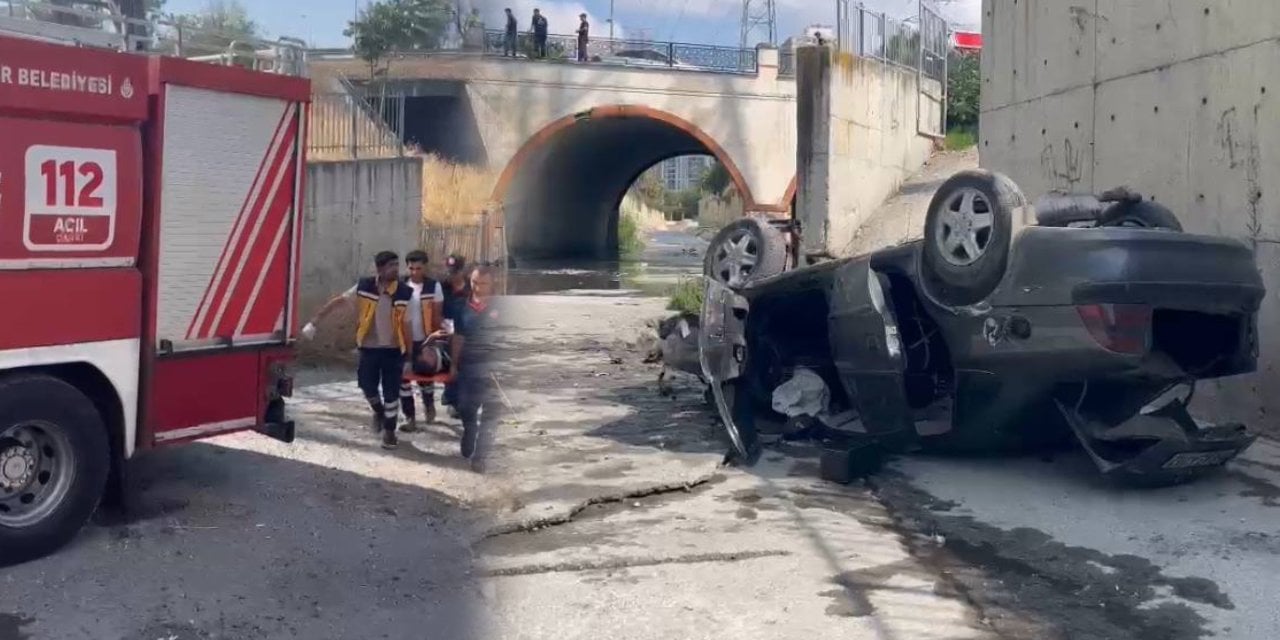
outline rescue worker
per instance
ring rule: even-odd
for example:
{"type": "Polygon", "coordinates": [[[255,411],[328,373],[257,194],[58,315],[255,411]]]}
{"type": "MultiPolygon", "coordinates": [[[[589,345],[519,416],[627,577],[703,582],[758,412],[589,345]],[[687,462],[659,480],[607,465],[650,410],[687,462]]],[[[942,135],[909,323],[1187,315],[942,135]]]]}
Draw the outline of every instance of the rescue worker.
{"type": "Polygon", "coordinates": [[[400,277],[400,258],[395,252],[381,251],[375,257],[376,276],[361,277],[354,286],[326,303],[302,330],[304,338],[314,338],[316,325],[340,305],[354,303],[357,307],[357,321],[355,341],[359,351],[357,382],[372,411],[371,429],[382,434],[382,448],[391,450],[398,446],[396,431],[399,409],[399,394],[404,364],[410,348],[407,313],[413,291],[400,277]]]}
{"type": "Polygon", "coordinates": [[[451,341],[452,365],[457,374],[459,409],[464,431],[461,449],[463,456],[470,459],[472,471],[484,473],[503,407],[494,375],[495,353],[494,334],[498,311],[491,299],[494,282],[493,275],[489,267],[477,266],[470,273],[470,294],[451,341]]]}
{"type": "MultiPolygon", "coordinates": [[[[439,330],[443,316],[443,291],[440,283],[427,275],[428,255],[419,249],[406,254],[405,261],[408,275],[406,283],[412,291],[408,312],[412,343],[411,358],[417,360],[429,335],[439,330]]],[[[412,383],[402,380],[400,391],[401,408],[407,422],[400,430],[405,433],[413,433],[419,430],[416,418],[416,411],[412,383]]],[[[422,399],[426,424],[434,423],[436,419],[436,409],[434,399],[434,384],[418,383],[422,399]]],[[[406,372],[413,369],[406,362],[406,372]]]]}
{"type": "Polygon", "coordinates": [[[534,40],[535,50],[534,54],[536,58],[547,58],[548,23],[546,17],[540,13],[540,9],[536,8],[533,10],[532,27],[532,31],[534,40]]]}
{"type": "MultiPolygon", "coordinates": [[[[463,312],[470,297],[470,286],[465,257],[454,253],[446,258],[446,279],[444,289],[443,317],[456,325],[462,318],[463,312]]],[[[449,417],[458,418],[457,387],[456,382],[446,383],[442,399],[442,404],[449,407],[449,417]]]]}
{"type": "Polygon", "coordinates": [[[513,57],[517,56],[518,23],[511,8],[505,9],[506,17],[506,23],[504,36],[503,53],[504,57],[508,56],[513,57]]]}
{"type": "Polygon", "coordinates": [[[577,31],[577,60],[580,62],[585,62],[589,59],[587,55],[589,40],[589,25],[586,12],[580,15],[580,25],[577,31]]]}

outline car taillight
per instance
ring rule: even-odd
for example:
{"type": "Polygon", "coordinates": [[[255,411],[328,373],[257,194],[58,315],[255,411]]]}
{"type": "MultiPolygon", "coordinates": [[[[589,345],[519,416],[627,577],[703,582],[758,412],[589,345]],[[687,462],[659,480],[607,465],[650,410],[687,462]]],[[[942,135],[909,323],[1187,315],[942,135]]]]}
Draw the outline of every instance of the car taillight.
{"type": "Polygon", "coordinates": [[[1130,304],[1091,304],[1077,306],[1077,310],[1086,328],[1097,343],[1109,351],[1128,354],[1140,354],[1148,350],[1153,310],[1150,306],[1130,304]]]}

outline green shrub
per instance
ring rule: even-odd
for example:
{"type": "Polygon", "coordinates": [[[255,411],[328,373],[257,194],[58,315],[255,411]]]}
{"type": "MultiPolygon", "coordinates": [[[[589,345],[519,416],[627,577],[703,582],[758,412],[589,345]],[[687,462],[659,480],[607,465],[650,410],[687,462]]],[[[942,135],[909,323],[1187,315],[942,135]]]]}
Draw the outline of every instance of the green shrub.
{"type": "Polygon", "coordinates": [[[697,277],[688,277],[680,279],[670,295],[667,309],[678,312],[700,315],[703,303],[703,288],[701,278],[697,277]]]}
{"type": "Polygon", "coordinates": [[[640,223],[634,215],[623,211],[619,216],[618,233],[618,244],[620,256],[630,257],[640,253],[646,248],[640,223]]]}
{"type": "Polygon", "coordinates": [[[948,150],[961,150],[970,148],[977,144],[977,137],[975,132],[969,129],[961,128],[955,128],[947,132],[945,142],[945,148],[948,150]]]}

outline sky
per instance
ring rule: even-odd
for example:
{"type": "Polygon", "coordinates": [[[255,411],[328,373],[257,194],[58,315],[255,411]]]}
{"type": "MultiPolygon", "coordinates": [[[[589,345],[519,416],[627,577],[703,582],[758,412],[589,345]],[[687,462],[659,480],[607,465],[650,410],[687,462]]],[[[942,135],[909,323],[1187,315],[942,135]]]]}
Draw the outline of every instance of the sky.
{"type": "MultiPolygon", "coordinates": [[[[572,34],[576,28],[578,13],[588,13],[594,35],[606,37],[611,3],[613,7],[616,33],[621,37],[645,37],[655,40],[726,45],[738,45],[743,0],[465,0],[480,9],[487,25],[499,27],[503,7],[511,7],[525,30],[535,5],[547,16],[552,33],[572,34]]],[[[299,37],[318,47],[345,47],[351,43],[341,33],[357,10],[370,0],[309,0],[295,4],[286,0],[240,0],[255,21],[264,27],[270,37],[299,37]]],[[[779,42],[813,24],[834,25],[836,0],[776,0],[779,42]]],[[[951,0],[942,7],[943,14],[956,25],[974,28],[980,23],[981,0],[951,0]]],[[[916,14],[917,0],[862,0],[866,8],[901,17],[916,14]]],[[[208,0],[168,0],[165,10],[180,13],[196,13],[208,4],[208,0]]]]}

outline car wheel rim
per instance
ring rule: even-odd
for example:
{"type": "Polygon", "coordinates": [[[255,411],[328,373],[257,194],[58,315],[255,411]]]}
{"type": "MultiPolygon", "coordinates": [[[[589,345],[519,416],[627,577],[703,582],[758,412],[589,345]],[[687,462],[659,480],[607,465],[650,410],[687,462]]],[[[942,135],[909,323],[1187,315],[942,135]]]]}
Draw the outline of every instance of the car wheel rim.
{"type": "Polygon", "coordinates": [[[65,431],[56,425],[45,422],[28,422],[11,426],[0,432],[0,526],[15,528],[29,527],[42,521],[59,507],[67,495],[74,479],[76,466],[73,451],[65,431]]]}
{"type": "Polygon", "coordinates": [[[717,248],[714,261],[715,275],[720,281],[730,286],[738,286],[753,272],[759,261],[759,246],[753,234],[748,230],[743,229],[733,233],[717,248]]]}
{"type": "Polygon", "coordinates": [[[981,191],[971,188],[963,188],[950,196],[945,202],[936,222],[935,246],[941,256],[948,262],[956,266],[968,266],[979,260],[987,251],[993,238],[994,224],[994,213],[990,201],[981,191]]]}

